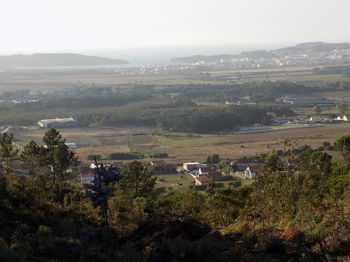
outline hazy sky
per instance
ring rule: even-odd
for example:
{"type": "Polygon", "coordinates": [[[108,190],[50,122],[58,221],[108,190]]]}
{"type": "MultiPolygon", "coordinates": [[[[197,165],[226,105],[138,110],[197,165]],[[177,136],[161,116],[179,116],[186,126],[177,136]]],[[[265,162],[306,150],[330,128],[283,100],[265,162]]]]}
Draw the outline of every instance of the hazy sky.
{"type": "Polygon", "coordinates": [[[114,48],[125,48],[179,46],[194,46],[260,44],[293,43],[309,41],[350,41],[350,21],[349,16],[350,0],[168,0],[0,0],[0,53],[38,52],[114,48]]]}

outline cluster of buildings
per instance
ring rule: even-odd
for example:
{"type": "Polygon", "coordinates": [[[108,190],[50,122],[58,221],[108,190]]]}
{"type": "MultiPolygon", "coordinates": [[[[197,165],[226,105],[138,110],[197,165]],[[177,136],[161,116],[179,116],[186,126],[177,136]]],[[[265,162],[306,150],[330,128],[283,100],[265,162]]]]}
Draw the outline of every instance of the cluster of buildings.
{"type": "MultiPolygon", "coordinates": [[[[163,160],[153,160],[148,163],[143,164],[151,170],[153,174],[183,174],[190,175],[194,180],[195,186],[204,186],[211,182],[215,182],[227,180],[233,176],[235,176],[241,179],[253,179],[256,177],[256,173],[261,164],[257,163],[250,159],[245,158],[231,163],[231,170],[229,174],[223,175],[221,170],[216,167],[207,165],[208,164],[197,162],[191,162],[183,163],[182,167],[172,164],[168,164],[163,160]]],[[[81,184],[88,184],[92,182],[97,174],[97,167],[95,163],[93,163],[89,166],[82,167],[80,171],[81,175],[81,184]]],[[[125,163],[121,162],[109,162],[111,163],[98,164],[98,168],[116,168],[117,170],[121,170],[125,167],[125,163]]]]}
{"type": "Polygon", "coordinates": [[[343,103],[343,99],[328,99],[323,97],[307,96],[284,96],[275,100],[277,102],[292,105],[300,107],[311,107],[315,106],[324,107],[332,107],[343,103]]]}
{"type": "Polygon", "coordinates": [[[284,125],[299,125],[328,124],[343,122],[348,122],[349,120],[349,116],[345,115],[339,115],[335,117],[330,115],[313,115],[309,117],[305,116],[298,116],[297,118],[293,119],[274,119],[271,121],[271,125],[275,126],[284,125]]]}
{"type": "Polygon", "coordinates": [[[289,48],[271,51],[265,51],[263,50],[259,51],[245,52],[238,55],[228,55],[206,56],[194,56],[190,61],[189,59],[185,60],[183,58],[183,63],[187,63],[191,65],[195,65],[210,66],[219,68],[234,69],[253,69],[277,67],[292,66],[328,65],[345,65],[350,63],[350,49],[348,47],[341,49],[331,49],[320,51],[312,50],[308,48],[297,50],[289,48]]]}
{"type": "Polygon", "coordinates": [[[201,163],[197,162],[191,162],[189,163],[183,163],[183,170],[194,178],[196,187],[197,186],[201,186],[206,184],[210,182],[211,181],[218,181],[223,180],[223,176],[222,175],[219,171],[212,167],[210,167],[206,164],[201,163]]]}

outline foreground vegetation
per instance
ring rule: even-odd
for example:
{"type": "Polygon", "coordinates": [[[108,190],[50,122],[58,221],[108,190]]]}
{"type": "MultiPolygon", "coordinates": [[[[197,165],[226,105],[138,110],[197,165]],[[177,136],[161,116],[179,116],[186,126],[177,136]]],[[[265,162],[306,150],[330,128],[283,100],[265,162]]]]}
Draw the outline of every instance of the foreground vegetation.
{"type": "Polygon", "coordinates": [[[302,151],[294,150],[292,142],[285,140],[283,153],[272,151],[260,157],[264,164],[254,184],[216,190],[214,181],[210,182],[204,194],[193,189],[175,192],[160,193],[154,188],[156,178],[137,161],[132,162],[123,170],[100,168],[94,183],[84,188],[78,183],[74,167],[79,163],[75,156],[64,144],[64,140],[56,130],[51,129],[43,137],[44,147],[31,141],[21,153],[15,148],[12,135],[4,134],[0,140],[0,156],[3,160],[0,179],[0,261],[272,261],[345,261],[350,251],[350,226],[349,221],[350,135],[342,136],[333,145],[342,155],[344,159],[336,161],[326,152],[307,150],[302,151]],[[285,165],[285,157],[294,158],[295,165],[285,165]]]}

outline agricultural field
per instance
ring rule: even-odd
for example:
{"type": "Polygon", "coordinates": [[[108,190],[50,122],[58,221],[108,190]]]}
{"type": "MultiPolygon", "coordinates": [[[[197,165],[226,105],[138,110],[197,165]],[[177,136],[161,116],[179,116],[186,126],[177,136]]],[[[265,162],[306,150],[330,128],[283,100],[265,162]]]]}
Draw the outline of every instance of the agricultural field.
{"type": "Polygon", "coordinates": [[[0,93],[9,91],[13,92],[19,90],[27,89],[33,92],[44,91],[48,90],[52,91],[57,90],[62,90],[73,86],[90,85],[97,86],[95,87],[106,85],[124,85],[147,84],[172,81],[182,81],[184,80],[179,80],[180,76],[174,75],[134,75],[125,75],[101,72],[74,72],[64,73],[57,71],[51,72],[49,71],[40,73],[38,72],[24,73],[16,75],[6,76],[2,76],[0,73],[0,93]]]}
{"type": "Polygon", "coordinates": [[[243,82],[271,80],[303,81],[349,81],[350,77],[346,77],[340,74],[328,75],[319,75],[313,73],[314,67],[312,66],[306,67],[285,67],[277,68],[247,69],[202,71],[186,73],[174,71],[166,74],[157,73],[137,74],[128,74],[124,75],[113,71],[113,69],[84,71],[75,70],[69,71],[51,70],[43,71],[21,71],[9,74],[0,74],[0,92],[6,92],[27,89],[34,92],[49,90],[62,90],[73,86],[90,85],[96,86],[111,85],[120,85],[126,87],[129,85],[152,84],[165,86],[170,85],[228,85],[227,79],[231,78],[243,82]]]}
{"type": "Polygon", "coordinates": [[[221,70],[223,71],[210,71],[206,73],[214,77],[223,77],[226,79],[230,79],[230,78],[244,82],[256,81],[273,80],[291,81],[304,82],[323,81],[327,82],[342,81],[350,81],[350,77],[339,74],[315,74],[313,70],[320,67],[310,66],[306,66],[302,67],[287,67],[273,68],[251,69],[221,70]]]}
{"type": "MultiPolygon", "coordinates": [[[[294,146],[300,146],[306,144],[314,148],[320,147],[324,141],[334,142],[339,136],[350,133],[350,124],[345,123],[343,124],[326,124],[320,127],[312,128],[281,130],[263,133],[243,134],[204,135],[167,132],[149,128],[71,128],[59,130],[64,138],[69,142],[73,142],[78,144],[79,148],[75,150],[81,161],[88,162],[87,157],[90,154],[100,154],[103,159],[107,160],[107,156],[111,153],[120,152],[136,152],[149,153],[162,152],[166,153],[170,156],[164,160],[168,163],[179,164],[191,161],[205,161],[208,155],[219,154],[222,158],[226,158],[234,160],[246,156],[253,156],[257,154],[267,152],[273,149],[280,149],[282,140],[293,138],[294,146]]],[[[10,131],[14,133],[17,143],[23,146],[31,140],[40,142],[43,135],[46,130],[35,127],[29,128],[15,128],[10,131]]],[[[152,159],[144,159],[141,161],[150,162],[152,159]]]]}

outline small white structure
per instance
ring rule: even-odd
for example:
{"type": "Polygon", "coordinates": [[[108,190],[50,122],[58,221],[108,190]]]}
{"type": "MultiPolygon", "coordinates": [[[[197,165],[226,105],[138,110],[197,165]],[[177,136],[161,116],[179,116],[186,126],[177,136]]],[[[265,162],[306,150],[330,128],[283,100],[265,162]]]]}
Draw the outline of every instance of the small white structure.
{"type": "MultiPolygon", "coordinates": [[[[97,167],[95,163],[91,163],[90,168],[91,169],[96,169],[97,167]]],[[[102,166],[102,164],[98,164],[98,168],[101,168],[102,166]]]]}
{"type": "Polygon", "coordinates": [[[73,126],[77,124],[78,122],[76,119],[72,118],[56,118],[54,119],[45,119],[38,121],[38,125],[42,127],[43,128],[59,127],[69,126],[73,126]]]}
{"type": "Polygon", "coordinates": [[[78,146],[76,143],[65,143],[65,145],[71,149],[75,149],[79,147],[78,146]]]}
{"type": "Polygon", "coordinates": [[[336,118],[335,119],[335,120],[342,121],[348,121],[348,117],[345,115],[342,116],[344,117],[339,116],[336,118]]]}

